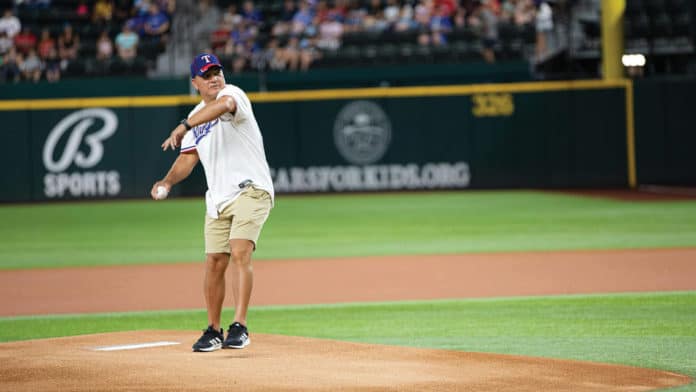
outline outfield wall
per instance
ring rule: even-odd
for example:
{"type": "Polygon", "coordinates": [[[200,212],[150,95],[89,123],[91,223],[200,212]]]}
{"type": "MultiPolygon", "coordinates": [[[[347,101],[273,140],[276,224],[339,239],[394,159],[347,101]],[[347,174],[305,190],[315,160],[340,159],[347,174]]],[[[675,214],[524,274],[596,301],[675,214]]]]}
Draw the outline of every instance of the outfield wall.
{"type": "MultiPolygon", "coordinates": [[[[265,139],[266,151],[278,192],[309,192],[484,188],[522,188],[617,187],[635,186],[630,82],[578,81],[461,86],[382,88],[300,91],[250,94],[265,139]]],[[[195,103],[197,97],[177,96],[0,101],[0,122],[12,143],[2,156],[3,166],[9,169],[0,178],[0,201],[15,201],[147,197],[152,181],[163,176],[177,153],[160,151],[159,144],[195,103]]],[[[198,196],[206,189],[200,168],[173,193],[198,196]]]]}
{"type": "Polygon", "coordinates": [[[696,100],[696,80],[670,79],[666,80],[649,80],[637,82],[635,86],[636,139],[637,172],[640,184],[652,184],[672,186],[696,186],[696,111],[694,107],[696,100]]]}

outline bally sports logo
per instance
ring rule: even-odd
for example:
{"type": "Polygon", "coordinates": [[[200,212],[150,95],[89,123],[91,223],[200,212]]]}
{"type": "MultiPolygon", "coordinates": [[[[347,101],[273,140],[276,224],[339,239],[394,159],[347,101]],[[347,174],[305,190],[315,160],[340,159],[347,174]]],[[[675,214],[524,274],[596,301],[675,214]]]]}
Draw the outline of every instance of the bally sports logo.
{"type": "Polygon", "coordinates": [[[43,163],[49,173],[44,176],[44,196],[51,198],[62,197],[66,194],[73,197],[96,196],[113,196],[118,194],[121,189],[118,171],[85,171],[65,172],[73,165],[80,169],[89,169],[100,163],[104,155],[103,143],[116,132],[118,125],[118,119],[113,111],[103,108],[90,108],[74,112],[64,118],[53,127],[46,140],[43,149],[43,163]]]}

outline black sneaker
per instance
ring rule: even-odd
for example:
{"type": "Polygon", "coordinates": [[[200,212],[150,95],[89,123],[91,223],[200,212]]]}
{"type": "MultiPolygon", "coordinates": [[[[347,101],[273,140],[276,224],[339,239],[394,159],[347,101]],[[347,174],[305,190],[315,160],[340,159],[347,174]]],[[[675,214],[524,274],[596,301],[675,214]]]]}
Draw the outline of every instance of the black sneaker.
{"type": "Polygon", "coordinates": [[[218,331],[213,329],[211,324],[204,332],[201,337],[192,347],[194,352],[209,352],[218,350],[222,348],[222,343],[224,339],[222,328],[218,331]]]}
{"type": "Polygon", "coordinates": [[[250,340],[248,332],[247,327],[243,325],[238,322],[234,322],[234,323],[230,325],[228,331],[228,335],[223,344],[223,348],[235,348],[240,349],[245,347],[250,344],[250,340]]]}

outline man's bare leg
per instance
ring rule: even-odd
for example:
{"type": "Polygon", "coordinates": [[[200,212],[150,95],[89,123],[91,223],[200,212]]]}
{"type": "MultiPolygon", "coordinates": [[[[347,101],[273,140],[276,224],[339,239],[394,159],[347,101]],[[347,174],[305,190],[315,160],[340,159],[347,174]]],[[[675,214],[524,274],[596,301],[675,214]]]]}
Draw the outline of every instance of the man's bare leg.
{"type": "Polygon", "coordinates": [[[206,268],[204,282],[204,293],[206,301],[208,317],[208,324],[213,326],[216,331],[220,331],[220,324],[222,307],[225,295],[225,272],[229,263],[230,255],[223,253],[210,253],[206,255],[206,268]]]}
{"type": "Polygon", "coordinates": [[[234,239],[230,241],[230,247],[231,253],[230,258],[232,262],[233,276],[233,285],[235,304],[235,311],[234,322],[239,322],[246,327],[247,312],[253,286],[253,270],[251,260],[254,247],[254,242],[244,239],[234,239]]]}

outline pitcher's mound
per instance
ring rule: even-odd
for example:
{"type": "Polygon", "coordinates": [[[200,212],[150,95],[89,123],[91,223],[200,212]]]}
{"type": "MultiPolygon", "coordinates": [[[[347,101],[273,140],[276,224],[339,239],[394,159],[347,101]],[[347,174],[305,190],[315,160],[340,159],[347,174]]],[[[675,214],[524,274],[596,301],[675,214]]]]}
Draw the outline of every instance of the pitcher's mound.
{"type": "Polygon", "coordinates": [[[606,364],[516,356],[350,343],[330,340],[258,334],[251,334],[252,344],[243,350],[222,350],[210,353],[191,353],[191,344],[199,337],[198,332],[164,331],[139,331],[38,340],[0,344],[0,385],[2,389],[15,391],[174,390],[302,391],[337,390],[459,391],[464,390],[489,391],[513,390],[518,391],[639,391],[683,385],[690,381],[689,377],[664,371],[606,364]]]}

